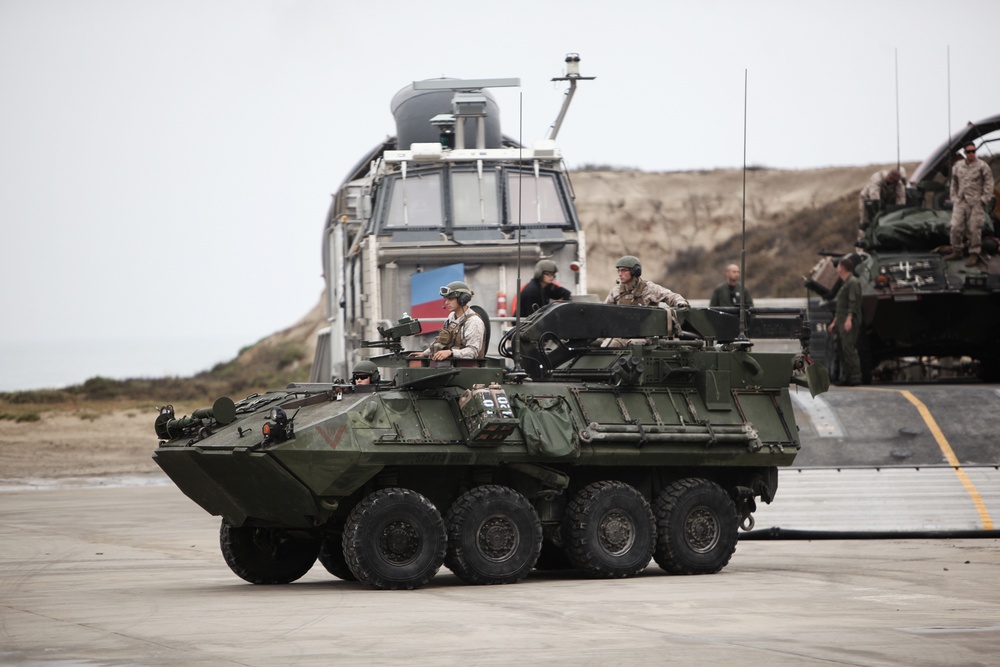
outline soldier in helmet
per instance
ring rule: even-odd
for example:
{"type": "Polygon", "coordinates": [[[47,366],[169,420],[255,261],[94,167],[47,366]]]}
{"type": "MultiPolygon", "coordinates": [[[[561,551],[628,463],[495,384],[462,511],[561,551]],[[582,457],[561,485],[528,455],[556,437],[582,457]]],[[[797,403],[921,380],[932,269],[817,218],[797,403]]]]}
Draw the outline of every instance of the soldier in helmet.
{"type": "Polygon", "coordinates": [[[352,384],[361,385],[377,384],[379,380],[379,373],[375,363],[369,360],[362,360],[355,365],[352,375],[352,384]]]}
{"type": "Polygon", "coordinates": [[[469,306],[474,294],[467,284],[461,281],[454,281],[440,288],[440,293],[445,301],[445,307],[450,311],[444,326],[433,343],[425,351],[412,353],[411,357],[429,357],[437,362],[451,358],[460,359],[472,359],[484,357],[485,323],[469,306]]]}
{"type": "Polygon", "coordinates": [[[554,261],[543,259],[536,263],[533,278],[522,288],[518,301],[518,312],[521,317],[525,317],[555,300],[568,300],[571,296],[571,291],[555,283],[555,279],[557,272],[557,266],[554,261]]]}
{"type": "Polygon", "coordinates": [[[641,263],[637,257],[629,255],[620,258],[616,264],[618,275],[618,283],[611,291],[604,302],[609,304],[650,306],[664,303],[675,308],[688,308],[689,304],[683,296],[657,284],[641,279],[641,263]]]}

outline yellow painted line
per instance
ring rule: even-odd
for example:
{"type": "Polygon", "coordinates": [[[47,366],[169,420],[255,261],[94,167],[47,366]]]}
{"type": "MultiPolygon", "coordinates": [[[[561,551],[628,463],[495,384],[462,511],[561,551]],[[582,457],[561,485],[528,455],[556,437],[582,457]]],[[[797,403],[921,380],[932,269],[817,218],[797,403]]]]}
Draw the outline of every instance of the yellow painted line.
{"type": "Polygon", "coordinates": [[[949,463],[953,468],[959,480],[972,499],[979,514],[984,530],[993,530],[994,524],[980,494],[966,474],[953,450],[925,404],[923,403],[908,390],[902,390],[900,393],[915,406],[929,428],[941,450],[949,463]]]}

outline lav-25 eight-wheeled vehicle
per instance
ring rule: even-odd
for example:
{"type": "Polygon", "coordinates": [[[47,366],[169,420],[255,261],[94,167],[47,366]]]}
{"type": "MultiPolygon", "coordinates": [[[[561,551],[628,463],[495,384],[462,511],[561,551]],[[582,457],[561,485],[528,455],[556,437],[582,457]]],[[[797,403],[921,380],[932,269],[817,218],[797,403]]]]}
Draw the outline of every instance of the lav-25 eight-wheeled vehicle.
{"type": "Polygon", "coordinates": [[[728,563],[735,549],[739,527],[751,529],[757,498],[770,504],[778,488],[778,468],[792,463],[801,446],[789,394],[791,384],[806,384],[814,394],[826,389],[825,372],[804,354],[755,352],[746,337],[807,338],[801,311],[750,310],[741,326],[736,315],[712,310],[630,307],[571,301],[550,304],[508,331],[498,347],[516,362],[511,370],[501,358],[439,362],[409,358],[400,341],[420,332],[420,321],[406,317],[365,345],[390,350],[373,359],[386,377],[369,385],[301,384],[234,401],[224,398],[188,417],[177,417],[171,406],[162,407],[155,426],[160,442],[153,458],[185,494],[213,515],[221,516],[221,548],[227,564],[244,580],[264,584],[287,583],[302,577],[318,559],[332,575],[383,589],[413,589],[429,582],[443,563],[468,584],[516,583],[533,568],[573,567],[595,578],[630,577],[642,571],[652,558],[667,572],[681,574],[716,573],[728,563]]]}

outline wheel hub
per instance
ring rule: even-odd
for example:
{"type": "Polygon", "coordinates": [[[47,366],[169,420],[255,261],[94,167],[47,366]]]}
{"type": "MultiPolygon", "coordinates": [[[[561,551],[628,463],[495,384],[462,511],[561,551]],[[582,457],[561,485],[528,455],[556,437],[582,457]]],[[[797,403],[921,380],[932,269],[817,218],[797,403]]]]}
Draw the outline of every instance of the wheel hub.
{"type": "Polygon", "coordinates": [[[692,550],[699,553],[708,552],[716,546],[720,538],[720,528],[716,515],[703,506],[692,511],[688,516],[684,525],[684,538],[692,550]]]}
{"type": "Polygon", "coordinates": [[[405,565],[415,559],[420,547],[420,536],[418,531],[410,524],[404,521],[393,521],[385,526],[381,532],[378,542],[379,552],[384,559],[394,565],[405,565]]]}
{"type": "Polygon", "coordinates": [[[630,516],[621,510],[616,509],[609,512],[601,519],[598,528],[598,537],[602,548],[609,553],[616,556],[627,552],[635,541],[635,528],[630,516]]]}
{"type": "Polygon", "coordinates": [[[252,540],[254,544],[261,553],[272,558],[277,558],[282,542],[276,530],[261,528],[254,529],[252,540]]]}
{"type": "Polygon", "coordinates": [[[484,557],[495,562],[501,562],[511,557],[516,550],[519,542],[519,534],[517,528],[507,517],[495,516],[486,519],[480,527],[477,536],[478,548],[484,557]]]}

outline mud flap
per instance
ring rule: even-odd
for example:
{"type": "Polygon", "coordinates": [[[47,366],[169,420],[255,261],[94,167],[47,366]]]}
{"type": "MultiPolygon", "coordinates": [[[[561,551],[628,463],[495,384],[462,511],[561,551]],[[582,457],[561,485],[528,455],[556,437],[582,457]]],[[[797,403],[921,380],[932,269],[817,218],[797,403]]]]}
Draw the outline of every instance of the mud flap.
{"type": "Polygon", "coordinates": [[[820,364],[813,363],[806,366],[806,381],[812,397],[825,392],[829,389],[830,383],[829,375],[825,367],[820,364]]]}
{"type": "Polygon", "coordinates": [[[579,455],[579,438],[569,406],[565,398],[558,396],[527,396],[515,395],[513,399],[528,453],[532,455],[553,458],[574,457],[579,455]]]}
{"type": "Polygon", "coordinates": [[[830,385],[830,375],[824,365],[813,361],[807,354],[797,355],[792,364],[792,383],[799,386],[804,386],[809,388],[812,398],[827,391],[830,385]]]}

